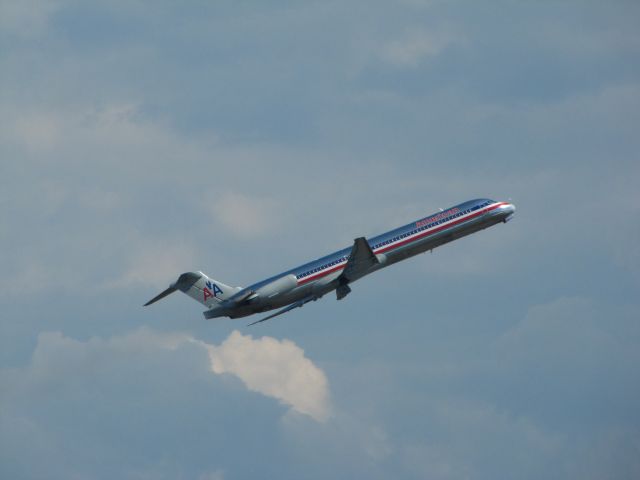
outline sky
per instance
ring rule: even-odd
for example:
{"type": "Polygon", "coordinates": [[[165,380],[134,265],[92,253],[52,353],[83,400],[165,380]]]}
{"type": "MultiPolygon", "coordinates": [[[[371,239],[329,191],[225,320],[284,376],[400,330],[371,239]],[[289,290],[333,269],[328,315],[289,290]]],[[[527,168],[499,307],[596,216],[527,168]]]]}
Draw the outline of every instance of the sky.
{"type": "Polygon", "coordinates": [[[640,4],[634,1],[382,0],[302,1],[148,1],[0,0],[0,477],[15,479],[391,479],[640,479],[640,131],[640,4]],[[251,328],[245,319],[202,319],[202,306],[177,293],[150,307],[141,306],[186,271],[200,270],[227,284],[244,286],[351,244],[355,237],[371,236],[472,198],[511,200],[517,207],[516,218],[360,280],[340,303],[332,296],[251,328]]]}

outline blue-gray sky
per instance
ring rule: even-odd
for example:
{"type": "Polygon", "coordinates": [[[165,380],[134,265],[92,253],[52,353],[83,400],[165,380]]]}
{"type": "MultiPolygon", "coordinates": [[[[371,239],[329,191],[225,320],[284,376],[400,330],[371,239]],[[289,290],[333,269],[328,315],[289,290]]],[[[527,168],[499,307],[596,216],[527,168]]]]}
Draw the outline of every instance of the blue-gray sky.
{"type": "Polygon", "coordinates": [[[0,13],[0,477],[16,479],[98,479],[399,478],[404,479],[587,478],[634,479],[640,477],[640,157],[640,6],[634,1],[368,1],[190,2],[1,0],[0,13]],[[378,233],[476,196],[512,200],[518,207],[516,219],[368,277],[341,303],[331,297],[250,329],[243,320],[203,321],[199,304],[177,294],[146,310],[140,306],[184,271],[199,269],[231,285],[245,285],[349,244],[354,237],[378,233]]]}

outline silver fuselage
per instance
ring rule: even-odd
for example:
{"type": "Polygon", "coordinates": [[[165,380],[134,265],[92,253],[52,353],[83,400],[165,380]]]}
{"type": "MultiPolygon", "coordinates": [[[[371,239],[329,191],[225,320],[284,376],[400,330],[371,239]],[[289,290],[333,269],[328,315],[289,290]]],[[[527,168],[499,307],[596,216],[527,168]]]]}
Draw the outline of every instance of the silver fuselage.
{"type": "MultiPolygon", "coordinates": [[[[463,203],[367,240],[378,262],[370,268],[360,274],[359,278],[403,260],[502,222],[508,221],[514,214],[515,208],[512,204],[505,202],[497,202],[487,199],[479,199],[463,203]]],[[[222,303],[211,308],[206,314],[206,318],[225,317],[237,318],[286,306],[302,300],[315,300],[340,287],[341,276],[350,254],[351,248],[346,248],[249,286],[245,290],[252,293],[242,303],[227,307],[222,303]]]]}

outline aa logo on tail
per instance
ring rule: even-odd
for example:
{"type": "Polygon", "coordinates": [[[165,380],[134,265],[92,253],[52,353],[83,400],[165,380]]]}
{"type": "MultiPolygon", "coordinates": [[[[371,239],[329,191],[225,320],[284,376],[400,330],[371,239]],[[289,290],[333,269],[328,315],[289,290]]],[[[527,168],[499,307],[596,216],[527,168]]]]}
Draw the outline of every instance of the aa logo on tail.
{"type": "Polygon", "coordinates": [[[212,297],[217,298],[218,294],[222,294],[223,292],[216,284],[210,281],[207,281],[206,284],[205,288],[203,289],[204,301],[205,301],[210,297],[212,297]]]}

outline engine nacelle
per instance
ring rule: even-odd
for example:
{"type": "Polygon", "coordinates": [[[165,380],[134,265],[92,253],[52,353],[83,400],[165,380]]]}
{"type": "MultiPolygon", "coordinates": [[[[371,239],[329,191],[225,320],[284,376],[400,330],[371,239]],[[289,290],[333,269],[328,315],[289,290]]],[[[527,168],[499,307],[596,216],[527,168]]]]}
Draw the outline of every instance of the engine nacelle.
{"type": "Polygon", "coordinates": [[[273,297],[279,294],[288,292],[297,286],[297,281],[295,275],[289,274],[290,275],[283,276],[256,290],[259,298],[268,298],[273,297]]]}

